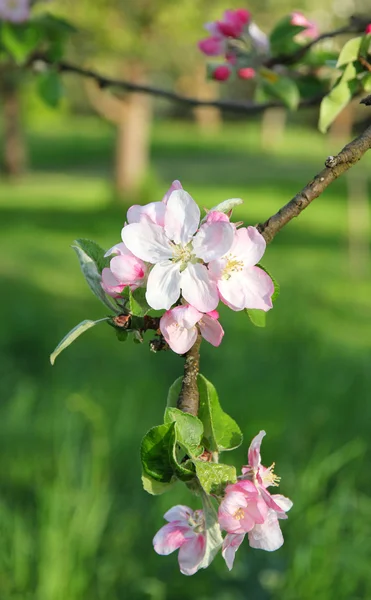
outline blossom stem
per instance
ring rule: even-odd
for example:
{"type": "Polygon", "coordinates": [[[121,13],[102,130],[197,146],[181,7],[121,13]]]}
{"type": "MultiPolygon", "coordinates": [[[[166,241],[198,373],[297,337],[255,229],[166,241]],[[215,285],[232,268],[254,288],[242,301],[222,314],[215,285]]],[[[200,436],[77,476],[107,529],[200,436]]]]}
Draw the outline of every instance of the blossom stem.
{"type": "Polygon", "coordinates": [[[177,404],[177,408],[187,413],[197,416],[199,405],[199,394],[197,380],[199,371],[200,351],[200,347],[202,339],[201,335],[199,335],[195,343],[185,355],[184,373],[182,381],[182,385],[177,404]]]}

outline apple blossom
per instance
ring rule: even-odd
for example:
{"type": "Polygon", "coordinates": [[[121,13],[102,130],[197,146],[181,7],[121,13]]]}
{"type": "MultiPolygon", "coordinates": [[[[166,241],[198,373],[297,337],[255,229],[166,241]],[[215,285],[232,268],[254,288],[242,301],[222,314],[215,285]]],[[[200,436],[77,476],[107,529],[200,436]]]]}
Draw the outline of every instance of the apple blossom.
{"type": "Polygon", "coordinates": [[[261,497],[256,487],[251,481],[246,480],[226,486],[225,495],[219,507],[218,516],[220,527],[229,533],[236,534],[243,534],[252,530],[256,523],[263,524],[268,513],[268,509],[265,502],[261,497]]]}
{"type": "Polygon", "coordinates": [[[178,559],[181,572],[186,575],[193,575],[201,566],[204,556],[206,548],[206,541],[204,517],[202,509],[194,511],[188,507],[183,505],[176,505],[164,514],[164,518],[169,522],[161,528],[155,536],[153,540],[154,550],[161,555],[167,555],[179,549],[178,559]]]}
{"type": "Polygon", "coordinates": [[[213,311],[208,314],[204,314],[200,312],[192,306],[188,305],[180,305],[164,313],[160,321],[160,329],[163,336],[170,347],[173,351],[179,354],[185,354],[193,345],[196,341],[198,334],[198,328],[203,338],[215,346],[219,346],[222,340],[224,333],[223,329],[218,321],[219,316],[217,311],[213,311]]]}
{"type": "Polygon", "coordinates": [[[146,295],[147,302],[152,308],[169,310],[179,298],[181,292],[184,299],[198,310],[205,313],[213,310],[217,307],[219,300],[216,282],[211,278],[206,264],[223,256],[230,248],[233,242],[234,232],[233,226],[227,222],[204,223],[199,228],[200,216],[200,209],[190,195],[185,190],[174,190],[167,201],[164,219],[164,228],[146,219],[138,223],[132,223],[122,228],[122,239],[130,251],[141,260],[154,265],[148,276],[146,295]]]}
{"type": "Polygon", "coordinates": [[[222,37],[215,35],[217,36],[212,36],[204,39],[198,42],[198,47],[205,55],[210,56],[218,56],[224,54],[226,47],[225,41],[222,37]]]}
{"type": "Polygon", "coordinates": [[[244,30],[245,25],[249,22],[250,18],[250,12],[244,9],[237,9],[235,10],[226,10],[222,20],[216,22],[217,29],[222,35],[226,37],[237,38],[241,37],[244,30]]]}
{"type": "Polygon", "coordinates": [[[292,12],[291,15],[291,22],[290,20],[291,25],[305,27],[304,31],[301,31],[299,35],[304,36],[309,38],[313,38],[317,37],[319,33],[317,25],[313,22],[309,20],[300,12],[292,12]]]}
{"type": "Polygon", "coordinates": [[[104,268],[102,272],[102,287],[107,294],[114,297],[118,297],[126,286],[130,287],[132,291],[144,285],[147,271],[147,267],[144,262],[133,255],[123,243],[119,243],[106,252],[105,256],[116,255],[111,259],[109,268],[104,268]]]}
{"type": "Polygon", "coordinates": [[[236,229],[233,243],[228,252],[222,257],[209,263],[209,270],[217,285],[221,300],[233,310],[238,311],[246,308],[267,311],[273,307],[271,298],[274,291],[274,284],[267,273],[255,265],[259,262],[263,255],[266,247],[266,243],[262,235],[253,227],[236,229]]]}
{"type": "Polygon", "coordinates": [[[29,19],[30,4],[30,0],[0,0],[0,20],[9,21],[15,23],[20,23],[25,21],[29,19]]]}
{"type": "Polygon", "coordinates": [[[171,193],[175,190],[183,189],[181,184],[178,180],[174,180],[168,190],[165,194],[161,202],[152,202],[144,206],[138,205],[134,205],[129,208],[127,214],[127,223],[137,223],[144,219],[147,219],[156,224],[163,226],[164,224],[164,218],[166,205],[171,193]]]}

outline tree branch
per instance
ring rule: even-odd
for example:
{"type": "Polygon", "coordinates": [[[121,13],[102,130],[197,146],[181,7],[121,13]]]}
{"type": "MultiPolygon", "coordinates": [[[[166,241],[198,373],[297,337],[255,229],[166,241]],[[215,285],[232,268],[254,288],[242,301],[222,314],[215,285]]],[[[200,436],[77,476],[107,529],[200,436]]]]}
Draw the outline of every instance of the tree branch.
{"type": "Polygon", "coordinates": [[[318,174],[289,202],[274,215],[264,222],[257,225],[257,229],[263,236],[267,243],[271,242],[275,235],[290,221],[301,213],[315,199],[321,195],[324,191],[332,182],[358,162],[371,147],[371,125],[367,130],[351,142],[346,145],[336,157],[331,156],[326,159],[325,163],[326,167],[318,174]]]}
{"type": "Polygon", "coordinates": [[[177,404],[177,408],[187,413],[197,416],[199,405],[199,394],[197,380],[199,371],[200,351],[200,347],[202,339],[200,333],[193,347],[185,354],[184,374],[183,377],[181,390],[177,404]]]}

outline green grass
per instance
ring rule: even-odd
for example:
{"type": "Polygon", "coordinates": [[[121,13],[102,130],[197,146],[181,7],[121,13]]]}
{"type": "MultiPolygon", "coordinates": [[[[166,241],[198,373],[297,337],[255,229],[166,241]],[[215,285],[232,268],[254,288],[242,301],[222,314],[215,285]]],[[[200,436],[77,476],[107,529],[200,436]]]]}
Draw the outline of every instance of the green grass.
{"type": "MultiPolygon", "coordinates": [[[[362,600],[371,596],[370,558],[371,488],[369,438],[371,417],[370,392],[371,288],[369,268],[359,275],[350,267],[347,236],[347,197],[345,180],[337,182],[300,217],[284,229],[267,250],[264,262],[281,284],[281,294],[264,330],[254,328],[243,315],[221,308],[221,318],[226,334],[219,350],[203,344],[202,371],[217,386],[222,404],[244,428],[245,446],[226,458],[243,465],[249,440],[263,427],[268,432],[263,449],[265,465],[275,461],[282,479],[281,492],[293,499],[295,505],[283,527],[286,545],[274,554],[250,550],[246,543],[238,553],[234,570],[229,575],[220,558],[206,571],[188,579],[178,573],[176,557],[157,557],[150,543],[166,509],[175,502],[198,504],[181,485],[172,496],[149,497],[141,488],[138,446],[145,431],[161,421],[168,387],[181,372],[183,359],[169,353],[150,354],[147,345],[121,344],[104,324],[86,333],[50,367],[48,355],[63,335],[83,318],[101,318],[106,312],[89,292],[70,246],[76,237],[89,237],[108,247],[118,241],[127,206],[112,202],[113,130],[95,120],[79,120],[29,132],[32,172],[19,184],[0,183],[0,256],[2,333],[0,343],[0,539],[0,600],[173,600],[230,600],[278,598],[284,600],[362,600]]],[[[189,124],[157,124],[153,131],[151,176],[146,187],[145,201],[160,199],[172,179],[178,178],[201,206],[209,207],[228,197],[243,196],[245,203],[234,216],[251,224],[267,218],[285,203],[322,167],[324,156],[337,150],[315,132],[289,128],[283,144],[269,151],[261,149],[257,124],[227,125],[219,135],[203,137],[189,124]]],[[[360,174],[370,174],[370,157],[358,167],[360,174]]]]}

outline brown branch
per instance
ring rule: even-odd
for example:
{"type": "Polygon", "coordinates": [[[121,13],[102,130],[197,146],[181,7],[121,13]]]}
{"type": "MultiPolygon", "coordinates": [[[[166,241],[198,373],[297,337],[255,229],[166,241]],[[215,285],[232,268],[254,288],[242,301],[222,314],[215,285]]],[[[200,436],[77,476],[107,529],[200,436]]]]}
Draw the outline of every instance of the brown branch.
{"type": "Polygon", "coordinates": [[[177,404],[177,408],[184,412],[197,416],[199,405],[199,394],[197,380],[199,371],[200,351],[200,347],[202,339],[201,335],[198,335],[198,338],[193,346],[185,355],[184,373],[182,383],[182,385],[177,404]]]}
{"type": "Polygon", "coordinates": [[[301,213],[315,199],[320,196],[329,185],[361,159],[366,152],[371,148],[371,125],[366,131],[344,147],[338,155],[328,157],[325,162],[326,167],[318,174],[289,202],[274,215],[264,222],[257,225],[257,228],[265,239],[267,243],[271,242],[275,235],[290,221],[301,213]]]}

